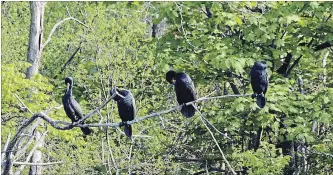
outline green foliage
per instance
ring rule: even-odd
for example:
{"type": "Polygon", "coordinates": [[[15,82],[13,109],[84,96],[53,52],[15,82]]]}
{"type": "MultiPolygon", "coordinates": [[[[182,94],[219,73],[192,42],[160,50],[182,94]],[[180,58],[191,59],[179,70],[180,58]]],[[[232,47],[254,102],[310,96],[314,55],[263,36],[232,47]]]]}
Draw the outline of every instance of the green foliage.
{"type": "MultiPolygon", "coordinates": [[[[263,60],[267,61],[270,84],[266,96],[268,100],[265,108],[259,109],[254,100],[249,97],[233,97],[207,101],[198,104],[199,111],[220,131],[226,133],[231,137],[232,141],[212,130],[227,159],[235,171],[242,171],[245,166],[248,174],[286,174],[295,158],[306,155],[309,174],[323,174],[329,171],[333,160],[321,153],[332,154],[333,146],[332,141],[333,103],[333,80],[332,51],[327,48],[317,48],[323,44],[332,44],[333,36],[332,3],[324,2],[136,2],[48,2],[45,7],[43,44],[46,41],[55,24],[70,16],[80,21],[68,20],[60,24],[51,37],[50,41],[43,49],[39,73],[31,79],[25,79],[25,73],[29,65],[26,61],[29,36],[30,10],[28,2],[3,2],[1,14],[2,24],[2,69],[1,97],[2,101],[2,139],[10,132],[13,136],[25,120],[32,116],[14,96],[16,94],[33,113],[60,106],[65,89],[64,78],[71,75],[74,79],[74,95],[86,115],[110,97],[109,92],[113,86],[130,89],[135,97],[138,117],[170,108],[177,105],[173,87],[165,81],[165,73],[171,69],[188,73],[193,80],[197,90],[198,97],[206,96],[216,90],[212,96],[222,93],[233,94],[237,92],[244,94],[252,94],[248,75],[251,67],[256,60],[263,60]],[[165,32],[155,38],[151,37],[152,24],[157,26],[159,32],[166,20],[165,32]],[[283,144],[295,143],[296,153],[285,153],[286,149],[283,144]],[[287,60],[288,53],[292,55],[288,68],[282,73],[278,71],[287,60]],[[257,135],[261,135],[259,148],[254,152],[253,145],[257,135]],[[300,56],[303,56],[287,76],[286,73],[300,56]],[[326,66],[322,65],[327,51],[326,66]],[[305,145],[308,150],[303,154],[302,149],[305,145]],[[70,59],[78,48],[78,52],[70,59]]],[[[79,128],[68,130],[57,130],[49,125],[37,127],[41,131],[48,130],[45,146],[42,150],[45,162],[63,161],[65,163],[44,167],[43,174],[119,174],[132,173],[141,174],[152,172],[156,174],[183,174],[228,171],[217,147],[196,113],[192,119],[184,119],[179,111],[141,121],[133,125],[133,137],[131,141],[123,133],[123,128],[111,128],[93,127],[94,133],[84,138],[79,128]]],[[[108,105],[86,121],[88,123],[120,122],[115,102],[111,101],[108,105]]],[[[49,115],[52,119],[71,122],[62,109],[52,111],[49,115]]],[[[296,168],[300,172],[302,159],[297,159],[298,163],[296,168]]],[[[2,146],[7,140],[1,139],[2,146]]],[[[25,161],[24,156],[18,161],[25,161]]]]}
{"type": "Polygon", "coordinates": [[[233,160],[234,158],[236,162],[238,162],[243,166],[249,167],[248,172],[250,174],[283,174],[282,169],[287,165],[290,158],[291,157],[287,156],[277,155],[278,150],[275,147],[275,146],[266,142],[262,142],[262,147],[255,152],[251,150],[243,152],[238,151],[240,150],[234,150],[236,151],[232,154],[233,160]]]}

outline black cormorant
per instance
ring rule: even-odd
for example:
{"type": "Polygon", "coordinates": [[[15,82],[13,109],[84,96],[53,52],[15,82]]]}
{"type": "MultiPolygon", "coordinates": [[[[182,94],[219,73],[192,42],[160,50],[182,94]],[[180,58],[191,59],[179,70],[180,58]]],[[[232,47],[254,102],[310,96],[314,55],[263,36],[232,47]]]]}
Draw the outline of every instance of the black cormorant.
{"type": "Polygon", "coordinates": [[[268,75],[265,62],[255,62],[252,68],[250,73],[251,81],[251,85],[254,92],[254,96],[253,94],[252,98],[257,98],[256,104],[261,108],[265,107],[266,101],[265,95],[268,87],[268,75]]]}
{"type": "MultiPolygon", "coordinates": [[[[72,123],[76,122],[83,118],[83,114],[80,106],[77,101],[76,101],[72,95],[73,82],[73,78],[72,77],[68,77],[65,79],[65,83],[67,87],[67,88],[66,92],[62,99],[63,106],[67,116],[72,120],[72,123]]],[[[86,135],[89,135],[91,132],[91,130],[87,127],[81,127],[82,132],[86,135]]],[[[84,122],[81,123],[84,124],[84,122]]]]}
{"type": "Polygon", "coordinates": [[[124,131],[127,137],[131,137],[132,135],[132,129],[131,125],[126,124],[123,122],[134,120],[136,113],[136,107],[134,98],[132,94],[129,90],[123,89],[113,88],[110,92],[111,97],[117,90],[117,93],[123,96],[125,98],[123,98],[118,95],[116,95],[113,99],[117,102],[119,115],[123,123],[124,127],[124,131]]]}
{"type": "MultiPolygon", "coordinates": [[[[169,83],[174,85],[175,87],[176,94],[178,103],[181,105],[182,104],[196,100],[196,94],[194,85],[191,79],[187,74],[182,72],[176,73],[175,71],[171,70],[166,73],[166,79],[169,83]]],[[[191,105],[186,105],[188,106],[183,106],[181,110],[182,115],[188,118],[192,117],[195,113],[195,108],[191,105]]]]}

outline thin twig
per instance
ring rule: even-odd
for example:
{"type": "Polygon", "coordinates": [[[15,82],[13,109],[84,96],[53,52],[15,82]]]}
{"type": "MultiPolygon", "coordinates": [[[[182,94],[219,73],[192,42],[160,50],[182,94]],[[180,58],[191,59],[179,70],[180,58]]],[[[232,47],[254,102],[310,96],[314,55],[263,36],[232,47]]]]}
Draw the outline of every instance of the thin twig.
{"type": "Polygon", "coordinates": [[[13,164],[21,165],[25,165],[40,166],[44,166],[48,165],[61,164],[64,162],[62,161],[58,162],[54,162],[40,163],[36,163],[22,162],[13,162],[13,164]]]}
{"type": "Polygon", "coordinates": [[[44,138],[48,131],[45,131],[40,138],[36,143],[26,158],[26,161],[24,163],[26,164],[21,164],[21,165],[15,173],[15,175],[18,175],[22,173],[20,172],[22,172],[24,168],[27,164],[35,151],[38,147],[39,146],[39,142],[41,142],[44,138]]]}
{"type": "MultiPolygon", "coordinates": [[[[18,147],[18,150],[14,156],[13,159],[14,161],[19,160],[24,154],[25,156],[25,152],[29,147],[33,141],[34,137],[32,135],[27,142],[28,143],[25,143],[24,147],[19,149],[18,147]]],[[[19,143],[18,144],[19,146],[19,143]]]]}
{"type": "Polygon", "coordinates": [[[205,161],[206,165],[206,171],[207,175],[209,175],[208,167],[207,164],[207,160],[205,161]]]}
{"type": "Polygon", "coordinates": [[[223,160],[226,162],[229,168],[234,175],[236,175],[236,173],[231,166],[225,156],[217,141],[214,136],[214,135],[207,125],[206,124],[206,123],[203,118],[201,113],[197,108],[195,105],[191,105],[196,109],[196,111],[199,113],[200,117],[201,120],[211,135],[222,156],[223,160]]]}
{"type": "Polygon", "coordinates": [[[332,158],[333,158],[333,154],[323,152],[319,152],[312,150],[307,147],[302,143],[300,145],[307,150],[312,153],[320,155],[328,156],[332,158]]]}
{"type": "Polygon", "coordinates": [[[43,49],[50,41],[53,34],[59,25],[64,22],[69,20],[73,20],[90,29],[90,27],[84,24],[84,23],[77,19],[72,17],[67,17],[69,18],[64,18],[64,19],[55,24],[50,33],[46,41],[42,46],[43,49]]]}
{"type": "MultiPolygon", "coordinates": [[[[152,136],[147,135],[143,135],[139,134],[141,135],[133,135],[130,137],[137,138],[152,138],[152,136]]],[[[115,128],[123,135],[127,135],[125,133],[118,128],[115,128]]]]}
{"type": "Polygon", "coordinates": [[[20,103],[32,114],[34,114],[23,102],[18,96],[17,94],[14,94],[14,97],[17,98],[20,103]]]}
{"type": "MultiPolygon", "coordinates": [[[[180,8],[180,6],[176,1],[175,3],[179,11],[181,22],[181,28],[184,35],[185,39],[188,44],[194,48],[198,48],[191,43],[190,42],[188,38],[187,39],[187,34],[184,28],[183,23],[184,23],[183,20],[182,12],[182,8],[180,8]]],[[[179,28],[178,29],[179,31],[179,28]]]]}
{"type": "MultiPolygon", "coordinates": [[[[10,142],[6,150],[5,155],[5,161],[3,165],[3,174],[5,175],[9,174],[10,171],[11,173],[11,169],[12,163],[11,156],[13,149],[17,143],[18,140],[23,132],[26,128],[28,126],[36,119],[40,116],[38,114],[34,114],[33,116],[22,124],[13,138],[10,142]]],[[[50,110],[49,110],[45,112],[47,115],[50,110]]]]}
{"type": "Polygon", "coordinates": [[[134,139],[131,139],[131,144],[128,157],[128,164],[129,162],[128,170],[128,174],[131,174],[131,159],[132,155],[131,157],[132,153],[134,139]]]}
{"type": "Polygon", "coordinates": [[[18,141],[15,147],[17,148],[17,150],[12,159],[13,159],[13,161],[19,160],[24,154],[25,156],[25,152],[29,147],[31,143],[32,143],[34,138],[33,133],[34,131],[42,121],[42,119],[38,118],[36,120],[32,122],[33,124],[28,128],[26,130],[25,134],[21,134],[20,137],[21,137],[18,141]],[[25,137],[22,137],[26,134],[29,135],[30,138],[29,139],[27,142],[23,143],[25,139],[25,137]],[[23,147],[21,146],[24,145],[23,147]]]}
{"type": "Polygon", "coordinates": [[[212,123],[210,123],[208,119],[203,116],[201,117],[214,129],[220,134],[225,137],[229,139],[229,140],[233,140],[229,137],[224,133],[223,133],[216,128],[212,123]]]}

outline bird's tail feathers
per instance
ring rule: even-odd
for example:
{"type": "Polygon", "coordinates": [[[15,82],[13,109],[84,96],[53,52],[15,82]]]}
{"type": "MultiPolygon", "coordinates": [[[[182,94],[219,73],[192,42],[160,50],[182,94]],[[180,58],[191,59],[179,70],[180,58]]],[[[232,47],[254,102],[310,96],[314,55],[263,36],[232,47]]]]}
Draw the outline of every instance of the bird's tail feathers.
{"type": "Polygon", "coordinates": [[[264,95],[263,94],[259,94],[258,96],[257,94],[257,100],[256,101],[257,105],[261,108],[265,108],[264,107],[266,103],[266,99],[264,95]]]}
{"type": "Polygon", "coordinates": [[[183,106],[181,110],[182,115],[186,117],[186,118],[190,118],[190,117],[194,116],[196,109],[191,105],[186,105],[188,106],[183,106]]]}
{"type": "Polygon", "coordinates": [[[86,127],[81,127],[81,131],[86,135],[87,135],[91,134],[92,130],[90,128],[86,127]]]}
{"type": "Polygon", "coordinates": [[[131,137],[132,135],[132,129],[131,125],[129,125],[125,124],[124,129],[124,131],[127,137],[131,137]]]}

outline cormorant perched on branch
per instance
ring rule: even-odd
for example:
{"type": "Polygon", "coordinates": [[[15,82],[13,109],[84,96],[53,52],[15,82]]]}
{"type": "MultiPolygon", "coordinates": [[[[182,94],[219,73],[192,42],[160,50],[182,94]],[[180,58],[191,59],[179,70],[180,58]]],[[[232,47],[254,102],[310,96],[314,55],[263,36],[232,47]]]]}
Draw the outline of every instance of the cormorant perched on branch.
{"type": "MultiPolygon", "coordinates": [[[[65,81],[67,88],[66,92],[62,99],[63,106],[67,116],[72,120],[72,123],[76,122],[83,118],[83,114],[80,106],[77,101],[76,101],[72,95],[73,82],[73,78],[71,77],[67,77],[65,80],[65,81]]],[[[91,132],[91,130],[87,127],[81,127],[82,132],[86,135],[89,135],[91,132]]],[[[81,123],[84,124],[84,122],[81,123]]]]}
{"type": "Polygon", "coordinates": [[[251,85],[254,92],[252,98],[257,98],[256,104],[261,108],[265,107],[266,101],[265,95],[268,87],[268,76],[265,62],[255,62],[252,68],[250,73],[251,81],[251,85]]]}
{"type": "MultiPolygon", "coordinates": [[[[171,70],[166,73],[166,80],[171,84],[175,85],[176,97],[177,95],[177,100],[180,105],[188,102],[196,100],[196,96],[195,89],[194,85],[191,79],[187,74],[182,72],[178,73],[172,70],[171,70]]],[[[183,106],[181,110],[182,115],[188,118],[192,117],[195,113],[195,108],[191,105],[186,105],[188,106],[183,106]]]]}
{"type": "Polygon", "coordinates": [[[119,115],[123,123],[124,127],[124,131],[127,137],[131,137],[132,135],[132,129],[131,125],[126,124],[123,122],[134,120],[134,118],[136,114],[136,107],[134,98],[132,94],[129,90],[123,89],[113,88],[110,92],[111,97],[116,92],[124,97],[125,98],[123,98],[118,95],[116,95],[113,99],[117,102],[119,115]]]}

